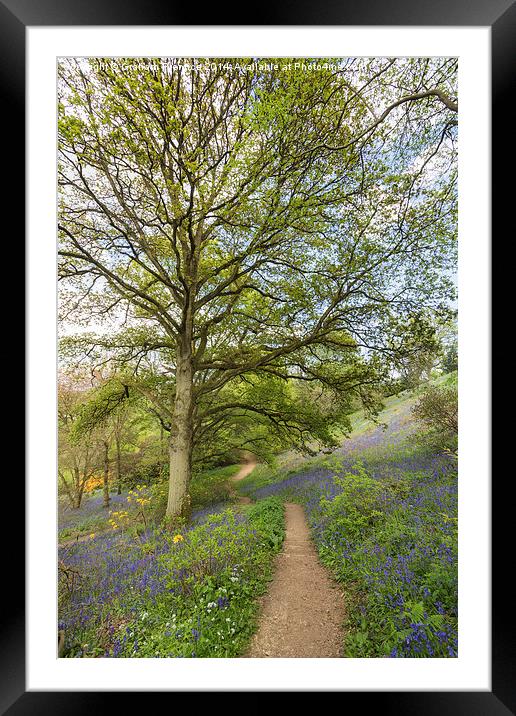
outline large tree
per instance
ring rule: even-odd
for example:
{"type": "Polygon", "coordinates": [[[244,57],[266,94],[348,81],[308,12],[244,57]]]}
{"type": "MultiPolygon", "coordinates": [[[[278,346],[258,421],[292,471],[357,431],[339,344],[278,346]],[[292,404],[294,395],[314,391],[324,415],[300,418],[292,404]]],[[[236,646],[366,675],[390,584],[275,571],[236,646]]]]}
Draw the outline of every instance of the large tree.
{"type": "Polygon", "coordinates": [[[350,59],[318,64],[313,70],[307,60],[241,59],[209,61],[65,60],[59,66],[59,199],[60,275],[68,285],[61,290],[61,307],[68,318],[114,316],[114,333],[87,340],[110,350],[109,359],[137,363],[150,355],[158,370],[148,396],[170,433],[170,483],[167,513],[171,516],[187,511],[193,449],[228,420],[254,411],[270,423],[303,436],[321,421],[291,407],[303,392],[297,389],[289,407],[276,382],[322,385],[338,394],[363,396],[389,363],[414,348],[414,330],[444,310],[451,287],[446,270],[455,233],[456,62],[452,59],[350,59]],[[268,379],[273,387],[270,402],[256,392],[268,379]]]}

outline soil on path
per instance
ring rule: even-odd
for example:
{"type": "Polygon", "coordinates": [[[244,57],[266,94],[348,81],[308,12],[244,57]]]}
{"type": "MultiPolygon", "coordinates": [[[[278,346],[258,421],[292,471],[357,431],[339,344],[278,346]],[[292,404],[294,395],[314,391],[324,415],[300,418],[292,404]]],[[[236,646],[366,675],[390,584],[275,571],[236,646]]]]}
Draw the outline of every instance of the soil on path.
{"type": "Polygon", "coordinates": [[[333,581],[319,561],[317,553],[311,539],[303,509],[299,504],[286,503],[286,536],[282,552],[278,555],[274,577],[268,592],[262,600],[259,626],[244,657],[342,657],[342,625],[344,618],[344,596],[338,585],[333,581]]]}
{"type": "MultiPolygon", "coordinates": [[[[250,457],[247,461],[242,464],[238,472],[231,478],[231,482],[236,483],[243,479],[249,474],[251,473],[256,466],[257,462],[254,457],[250,457]]],[[[251,504],[251,499],[246,496],[239,495],[232,486],[231,491],[232,496],[236,499],[237,503],[242,504],[251,504]]]]}

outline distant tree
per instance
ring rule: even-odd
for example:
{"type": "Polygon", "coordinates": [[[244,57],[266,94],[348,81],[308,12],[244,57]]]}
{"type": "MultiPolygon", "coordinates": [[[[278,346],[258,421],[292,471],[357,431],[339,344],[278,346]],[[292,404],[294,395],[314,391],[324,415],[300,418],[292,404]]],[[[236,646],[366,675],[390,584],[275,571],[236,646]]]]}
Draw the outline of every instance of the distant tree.
{"type": "Polygon", "coordinates": [[[399,392],[400,390],[413,389],[422,383],[430,379],[432,371],[439,361],[441,346],[437,332],[436,326],[431,323],[428,318],[419,312],[415,312],[410,318],[408,322],[410,337],[406,339],[405,351],[397,356],[395,363],[394,375],[387,384],[392,388],[391,392],[399,392]]]}
{"type": "Polygon", "coordinates": [[[96,473],[100,466],[98,447],[97,443],[88,435],[83,435],[82,439],[78,440],[74,429],[80,415],[81,409],[85,399],[84,391],[70,384],[62,384],[58,385],[58,473],[60,484],[72,507],[76,509],[80,508],[87,481],[96,473]]]}
{"type": "Polygon", "coordinates": [[[110,462],[109,455],[109,448],[110,446],[108,437],[103,437],[102,441],[103,455],[103,505],[105,508],[109,507],[110,502],[109,485],[110,462]]]}
{"type": "Polygon", "coordinates": [[[128,411],[126,406],[121,406],[115,413],[112,418],[113,432],[113,436],[115,451],[115,477],[117,492],[118,496],[122,493],[123,475],[122,450],[124,442],[124,438],[127,434],[127,427],[129,419],[128,411]]]}
{"type": "Polygon", "coordinates": [[[452,343],[445,347],[443,352],[443,356],[441,360],[441,366],[444,373],[447,373],[455,371],[458,369],[458,347],[457,340],[454,340],[452,343]]]}
{"type": "Polygon", "coordinates": [[[77,411],[72,429],[72,438],[79,443],[88,442],[92,445],[98,444],[102,457],[104,507],[108,507],[110,503],[110,479],[113,463],[116,488],[119,495],[122,491],[123,447],[125,442],[134,438],[134,423],[136,418],[133,411],[135,400],[129,400],[128,387],[119,376],[112,374],[104,378],[102,373],[98,373],[93,387],[85,394],[77,411]]]}
{"type": "Polygon", "coordinates": [[[238,69],[228,70],[223,61],[171,65],[153,59],[114,66],[107,61],[62,60],[59,66],[59,230],[62,307],[68,317],[116,316],[121,330],[108,336],[90,336],[88,351],[98,347],[137,373],[147,356],[158,369],[151,389],[138,381],[170,435],[168,517],[187,512],[193,456],[214,433],[242,419],[241,444],[247,441],[246,421],[250,413],[299,445],[331,437],[317,415],[318,406],[301,405],[300,381],[344,394],[362,395],[396,360],[412,350],[414,322],[408,320],[421,307],[436,315],[444,313],[453,288],[441,268],[453,260],[456,216],[455,142],[457,114],[456,59],[349,59],[316,72],[261,66],[251,58],[238,58],[238,69]],[[270,380],[271,402],[260,390],[270,380]],[[342,371],[328,353],[341,354],[342,371]]]}

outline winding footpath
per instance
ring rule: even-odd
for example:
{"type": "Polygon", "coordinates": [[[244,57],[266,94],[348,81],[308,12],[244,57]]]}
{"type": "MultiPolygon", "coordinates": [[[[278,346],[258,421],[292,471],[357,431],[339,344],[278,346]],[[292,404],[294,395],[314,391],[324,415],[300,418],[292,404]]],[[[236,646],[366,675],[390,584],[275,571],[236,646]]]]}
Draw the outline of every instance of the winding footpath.
{"type": "MultiPolygon", "coordinates": [[[[246,462],[242,463],[240,468],[238,472],[231,478],[231,482],[236,483],[243,479],[249,474],[253,471],[257,463],[255,458],[251,456],[246,462]]],[[[239,504],[251,504],[251,500],[248,496],[239,495],[233,487],[231,491],[233,496],[239,504]]]]}
{"type": "Polygon", "coordinates": [[[319,561],[317,553],[311,539],[303,509],[299,504],[286,503],[286,536],[282,551],[277,558],[275,574],[268,592],[262,600],[259,627],[252,640],[246,657],[303,657],[307,658],[322,657],[340,657],[342,653],[342,623],[344,619],[344,603],[343,594],[337,584],[333,582],[319,561]]]}
{"type": "MultiPolygon", "coordinates": [[[[285,503],[286,535],[282,550],[276,560],[274,577],[267,593],[261,600],[259,626],[244,657],[249,658],[272,657],[337,658],[342,656],[342,624],[344,620],[344,596],[340,588],[331,578],[320,562],[311,538],[309,529],[302,506],[294,503],[285,503]]],[[[256,463],[249,462],[244,464],[232,481],[239,481],[253,470],[256,463]]],[[[243,502],[250,502],[249,498],[239,498],[243,502]]]]}

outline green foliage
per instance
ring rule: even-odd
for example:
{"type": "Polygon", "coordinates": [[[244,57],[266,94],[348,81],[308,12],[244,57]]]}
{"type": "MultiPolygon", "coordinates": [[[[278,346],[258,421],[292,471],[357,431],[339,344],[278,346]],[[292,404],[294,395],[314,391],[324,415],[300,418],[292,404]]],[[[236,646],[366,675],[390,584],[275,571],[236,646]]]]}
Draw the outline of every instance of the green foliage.
{"type": "Polygon", "coordinates": [[[264,541],[263,546],[267,546],[277,551],[280,547],[284,539],[285,533],[283,521],[284,510],[283,501],[278,498],[273,497],[260,501],[247,508],[247,517],[250,523],[257,531],[264,541]]]}
{"type": "Polygon", "coordinates": [[[129,487],[132,487],[139,483],[152,484],[162,482],[165,477],[168,473],[168,465],[166,460],[162,457],[154,453],[157,451],[143,451],[143,455],[134,454],[133,458],[128,466],[124,480],[124,484],[129,487]]]}
{"type": "Polygon", "coordinates": [[[131,548],[139,565],[142,559],[155,560],[156,572],[163,575],[163,588],[150,600],[136,590],[128,589],[122,599],[110,593],[106,606],[93,609],[94,617],[70,636],[65,656],[174,657],[236,657],[242,655],[256,626],[258,598],[264,592],[272,574],[273,557],[281,546],[284,530],[284,516],[282,502],[273,497],[239,514],[230,509],[210,517],[202,524],[175,534],[153,533],[144,541],[131,548]],[[163,550],[163,538],[169,547],[163,550]]]}
{"type": "MultiPolygon", "coordinates": [[[[246,376],[245,380],[236,379],[227,383],[215,399],[210,397],[210,407],[200,427],[202,439],[197,442],[195,458],[201,464],[210,461],[210,456],[217,460],[238,454],[238,449],[244,447],[265,462],[271,462],[275,455],[287,449],[295,449],[306,454],[314,454],[322,448],[336,447],[341,434],[349,429],[348,413],[353,395],[352,391],[323,390],[315,385],[308,385],[302,381],[255,373],[246,376]],[[211,427],[214,415],[219,421],[215,430],[211,427]]],[[[331,373],[343,383],[356,379],[356,366],[345,368],[343,364],[333,366],[328,363],[324,368],[327,383],[332,383],[331,373]]]]}
{"type": "Polygon", "coordinates": [[[441,348],[437,333],[437,326],[432,324],[422,313],[414,313],[399,330],[405,334],[404,350],[399,353],[397,360],[397,369],[400,375],[394,382],[396,391],[416,388],[420,383],[431,378],[432,368],[437,364],[441,348]]]}
{"type": "Polygon", "coordinates": [[[100,426],[105,425],[108,420],[125,402],[128,398],[126,387],[122,384],[118,378],[111,378],[84,394],[84,398],[77,415],[77,419],[74,421],[73,428],[71,435],[73,440],[78,441],[85,435],[91,434],[94,430],[100,426]]]}
{"type": "Polygon", "coordinates": [[[441,360],[441,366],[445,373],[449,373],[458,369],[458,346],[457,341],[455,341],[445,349],[443,357],[441,360]]]}
{"type": "Polygon", "coordinates": [[[230,465],[213,469],[206,471],[198,472],[193,475],[190,488],[190,492],[192,508],[198,508],[227,501],[231,498],[231,489],[229,483],[230,478],[238,472],[240,465],[230,465]]]}
{"type": "Polygon", "coordinates": [[[458,403],[457,386],[452,384],[443,386],[429,385],[422,394],[413,408],[413,415],[426,430],[427,435],[444,446],[455,445],[458,433],[458,403]]]}
{"type": "Polygon", "coordinates": [[[321,497],[320,506],[323,520],[331,524],[329,531],[329,540],[333,530],[346,533],[350,539],[357,540],[372,530],[379,530],[385,518],[381,502],[385,494],[385,486],[378,481],[368,475],[363,464],[357,461],[353,471],[347,472],[342,476],[336,476],[333,481],[341,490],[337,496],[330,500],[321,497]]]}

